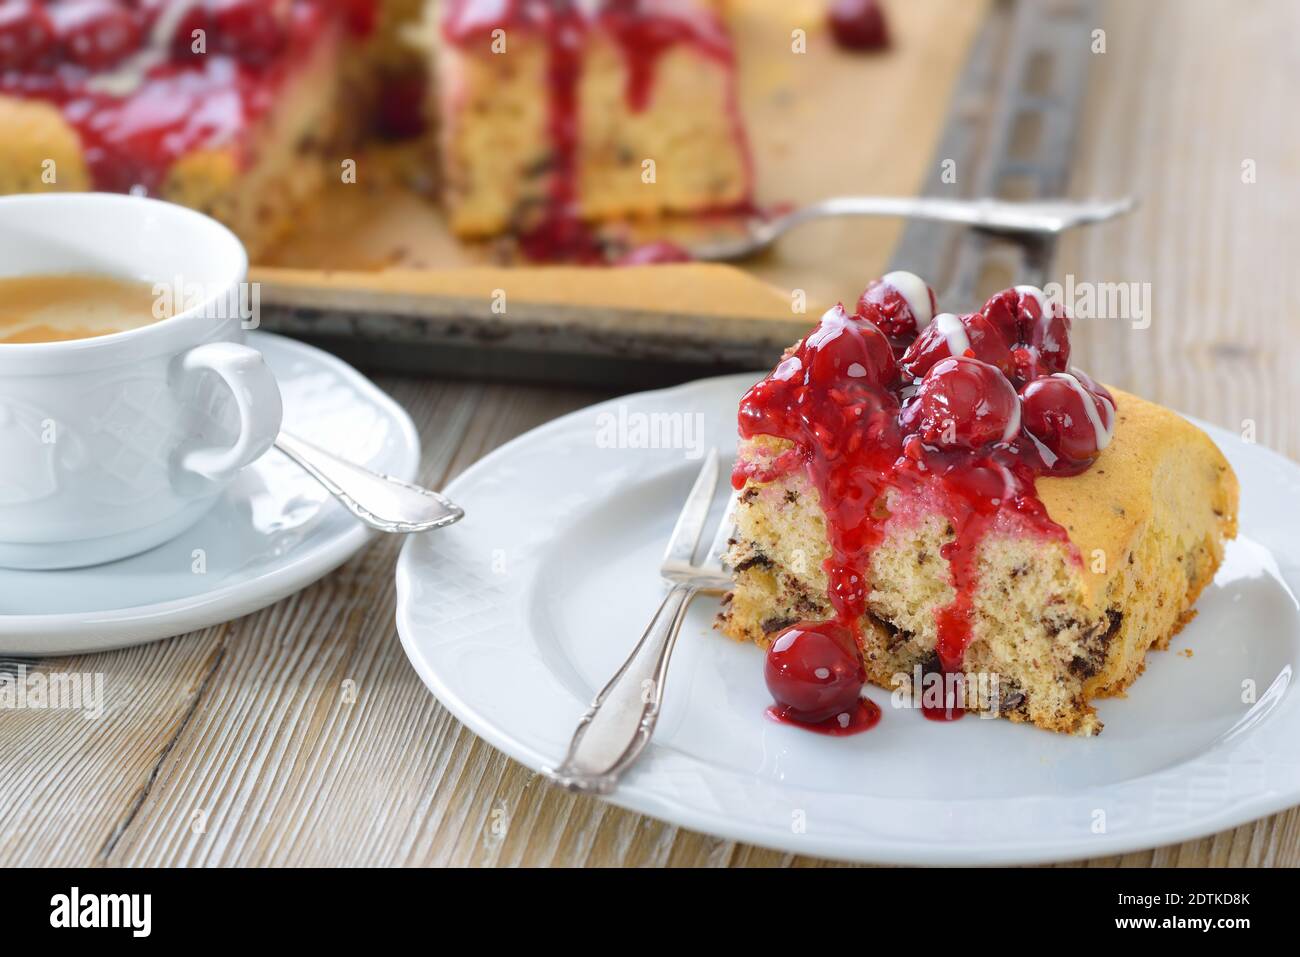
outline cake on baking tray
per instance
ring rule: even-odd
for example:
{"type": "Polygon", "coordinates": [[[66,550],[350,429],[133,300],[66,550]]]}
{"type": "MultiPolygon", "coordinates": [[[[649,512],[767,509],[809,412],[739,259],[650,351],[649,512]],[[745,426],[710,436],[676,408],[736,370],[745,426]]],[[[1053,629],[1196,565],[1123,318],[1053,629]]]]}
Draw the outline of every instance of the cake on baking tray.
{"type": "Polygon", "coordinates": [[[292,222],[360,137],[420,137],[430,127],[440,132],[425,164],[456,234],[482,236],[509,231],[533,236],[530,253],[583,259],[583,222],[666,213],[691,213],[744,205],[750,194],[749,158],[737,105],[732,46],[718,0],[0,0],[0,193],[55,190],[137,191],[188,205],[225,220],[257,254],[292,222]]]}
{"type": "Polygon", "coordinates": [[[1223,455],[1204,433],[1174,413],[1129,394],[1107,389],[1070,365],[1070,319],[1033,286],[1004,290],[971,315],[938,314],[932,291],[915,275],[895,272],[868,286],[854,312],[833,308],[740,403],[737,530],[729,557],[736,583],[718,619],[725,634],[770,648],[767,673],[780,717],[837,734],[870,724],[873,716],[857,710],[862,680],[887,688],[908,688],[920,677],[942,672],[981,690],[960,699],[963,706],[1060,732],[1091,736],[1103,728],[1091,701],[1123,692],[1143,670],[1146,651],[1168,647],[1222,561],[1224,542],[1236,532],[1237,482],[1223,455]]]}

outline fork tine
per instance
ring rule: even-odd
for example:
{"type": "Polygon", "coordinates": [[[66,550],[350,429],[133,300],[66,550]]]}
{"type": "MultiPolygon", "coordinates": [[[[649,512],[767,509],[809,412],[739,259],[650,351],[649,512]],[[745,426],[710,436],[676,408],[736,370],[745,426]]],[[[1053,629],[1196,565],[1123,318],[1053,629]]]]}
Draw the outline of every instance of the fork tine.
{"type": "Polygon", "coordinates": [[[722,559],[728,549],[735,525],[735,513],[739,500],[739,491],[733,489],[724,510],[713,541],[703,563],[705,569],[711,571],[722,567],[722,559]]]}
{"type": "Polygon", "coordinates": [[[664,556],[663,570],[678,564],[690,566],[710,509],[719,474],[719,456],[716,448],[712,448],[707,455],[703,466],[677,520],[664,556]]]}

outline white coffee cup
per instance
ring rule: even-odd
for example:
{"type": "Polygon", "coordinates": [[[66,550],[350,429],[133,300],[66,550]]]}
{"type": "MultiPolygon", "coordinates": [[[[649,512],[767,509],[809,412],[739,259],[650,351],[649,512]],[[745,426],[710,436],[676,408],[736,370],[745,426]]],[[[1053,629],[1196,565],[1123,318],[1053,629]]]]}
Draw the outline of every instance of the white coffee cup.
{"type": "Polygon", "coordinates": [[[171,298],[176,308],[195,306],[139,328],[98,337],[43,343],[0,343],[0,566],[33,569],[67,568],[102,563],[135,554],[175,537],[205,514],[232,478],[269,449],[280,429],[282,410],[278,385],[259,352],[243,344],[245,317],[230,305],[246,301],[247,256],[239,240],[220,223],[189,209],[145,198],[102,194],[50,194],[0,197],[0,277],[59,274],[102,274],[152,283],[160,297],[174,289],[189,292],[171,298]]]}

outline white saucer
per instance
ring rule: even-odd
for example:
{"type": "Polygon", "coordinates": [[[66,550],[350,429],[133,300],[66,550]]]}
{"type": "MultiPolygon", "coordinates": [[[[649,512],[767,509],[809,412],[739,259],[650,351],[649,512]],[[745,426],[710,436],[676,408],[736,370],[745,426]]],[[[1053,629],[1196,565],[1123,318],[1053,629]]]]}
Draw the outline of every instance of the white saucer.
{"type": "MultiPolygon", "coordinates": [[[[767,720],[762,652],[711,631],[717,599],[696,600],[672,660],[663,713],[652,744],[610,800],[692,829],[795,852],[875,862],[981,864],[1048,861],[1107,855],[1199,837],[1300,803],[1300,698],[1291,681],[1300,662],[1300,523],[1295,508],[1300,466],[1227,432],[1208,428],[1242,481],[1241,535],[1172,651],[1153,653],[1129,697],[1099,702],[1106,731],[1092,740],[1056,735],[1027,726],[970,717],[947,725],[890,706],[888,693],[871,689],[885,716],[876,729],[854,737],[824,737],[767,720]],[[1242,701],[1247,680],[1255,690],[1253,701],[1242,701]]],[[[466,509],[467,519],[442,533],[407,541],[397,571],[398,627],[409,657],[427,685],[456,716],[487,741],[535,770],[560,760],[581,712],[635,643],[664,590],[655,573],[675,518],[700,464],[677,449],[611,448],[611,437],[638,438],[637,425],[700,423],[703,443],[734,451],[737,401],[757,375],[720,378],[621,399],[551,422],[496,451],[458,477],[446,492],[466,509]]]]}
{"type": "MultiPolygon", "coordinates": [[[[107,650],[181,634],[248,614],[300,589],[337,567],[367,543],[370,533],[327,494],[322,487],[279,452],[273,450],[239,476],[208,515],[174,540],[133,558],[89,568],[40,572],[0,569],[0,654],[51,655],[107,650]]],[[[319,349],[269,333],[249,333],[248,343],[261,350],[277,377],[283,397],[285,429],[346,458],[404,480],[413,480],[419,467],[419,439],[406,412],[355,369],[319,349]]]]}

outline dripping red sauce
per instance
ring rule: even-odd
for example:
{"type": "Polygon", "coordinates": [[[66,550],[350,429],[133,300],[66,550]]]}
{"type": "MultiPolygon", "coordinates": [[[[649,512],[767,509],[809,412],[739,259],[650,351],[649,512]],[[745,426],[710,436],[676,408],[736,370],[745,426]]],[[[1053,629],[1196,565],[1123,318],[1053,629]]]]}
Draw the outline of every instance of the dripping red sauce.
{"type": "MultiPolygon", "coordinates": [[[[116,70],[149,45],[161,4],[130,4],[106,0],[98,4],[82,4],[83,15],[67,16],[71,3],[13,4],[11,11],[27,20],[11,25],[36,46],[23,54],[21,63],[0,64],[0,94],[51,102],[78,133],[94,188],[105,191],[157,193],[176,160],[198,149],[234,147],[242,163],[252,157],[246,132],[270,110],[286,77],[315,50],[337,21],[334,0],[294,0],[281,21],[251,1],[233,12],[228,28],[213,25],[202,4],[180,21],[165,59],[148,67],[141,82],[125,93],[98,87],[96,79],[116,70]],[[93,63],[79,62],[74,38],[58,34],[75,24],[89,39],[84,49],[101,49],[101,37],[116,37],[118,44],[110,53],[98,52],[93,63]],[[206,28],[207,52],[195,56],[190,49],[192,29],[206,28]]],[[[348,0],[355,17],[369,0],[348,0]]]]}
{"type": "MultiPolygon", "coordinates": [[[[740,437],[772,436],[790,441],[792,447],[773,456],[738,460],[732,483],[739,490],[751,479],[762,484],[801,469],[819,494],[831,553],[824,566],[835,623],[861,641],[860,625],[868,609],[871,557],[885,536],[888,521],[938,513],[946,519],[951,540],[942,549],[956,597],[936,615],[938,667],[960,673],[971,636],[979,545],[992,529],[1005,527],[1069,544],[1068,533],[1049,517],[1034,488],[1040,475],[1073,475],[1087,469],[1109,437],[1098,435],[1081,402],[1091,401],[1103,426],[1114,427],[1114,401],[1107,390],[1076,369],[1068,382],[1069,320],[1057,306],[1044,316],[1041,298],[1016,288],[997,294],[977,314],[939,319],[920,330],[902,293],[879,280],[866,289],[854,315],[839,305],[741,400],[739,420],[740,437]],[[953,357],[949,342],[968,347],[953,357]],[[963,335],[944,335],[959,323],[963,335]]],[[[955,718],[961,712],[939,707],[937,717],[955,718]]]]}
{"type": "Polygon", "coordinates": [[[925,693],[929,690],[924,685],[919,691],[922,703],[920,711],[926,719],[938,722],[950,722],[960,719],[966,712],[962,704],[965,695],[964,678],[961,672],[947,672],[941,669],[929,671],[923,680],[935,680],[939,682],[941,701],[933,704],[925,693]]]}
{"type": "MultiPolygon", "coordinates": [[[[510,29],[542,36],[548,51],[547,92],[547,132],[550,148],[548,196],[540,214],[517,234],[521,253],[529,260],[597,265],[611,262],[611,248],[582,217],[578,194],[580,127],[579,87],[590,33],[600,30],[614,39],[626,64],[625,100],[631,113],[643,112],[652,103],[657,65],[669,50],[686,43],[702,54],[734,69],[734,54],[724,26],[714,13],[701,9],[683,13],[680,6],[666,0],[601,0],[590,7],[571,0],[448,0],[442,26],[444,39],[459,47],[476,44],[489,49],[496,30],[504,30],[507,45],[510,29]]],[[[740,109],[734,98],[727,106],[737,142],[746,143],[740,109]]],[[[745,148],[746,195],[752,184],[752,159],[745,148]]]]}

